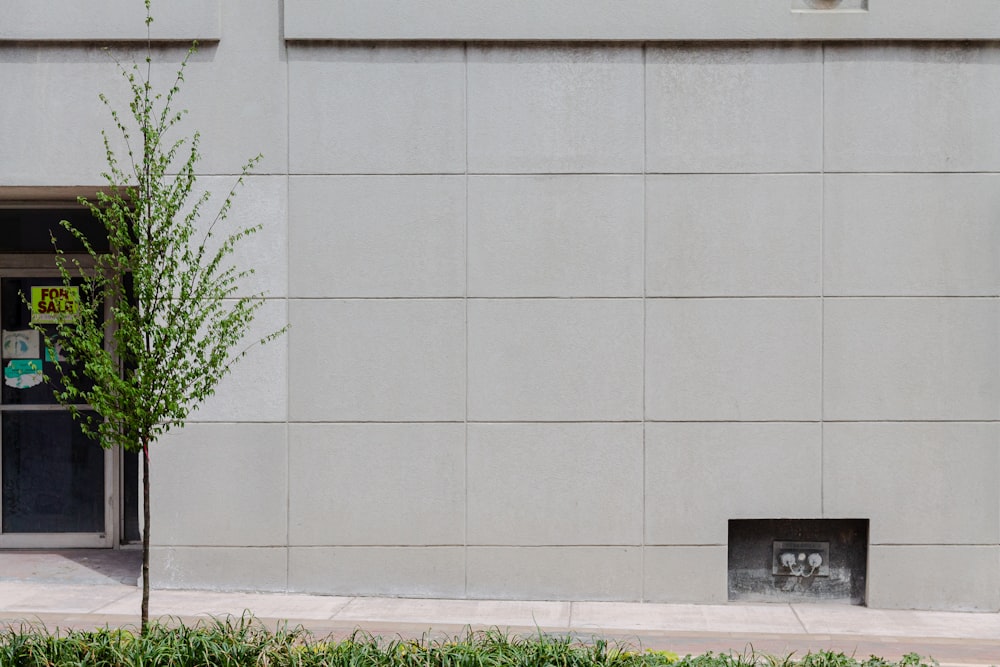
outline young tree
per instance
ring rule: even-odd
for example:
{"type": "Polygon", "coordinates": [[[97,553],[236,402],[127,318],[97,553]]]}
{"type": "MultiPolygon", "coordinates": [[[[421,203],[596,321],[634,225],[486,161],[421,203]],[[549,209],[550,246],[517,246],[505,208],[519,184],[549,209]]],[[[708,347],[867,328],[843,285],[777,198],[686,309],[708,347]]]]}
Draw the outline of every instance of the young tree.
{"type": "MultiPolygon", "coordinates": [[[[240,283],[253,269],[239,270],[229,261],[236,246],[261,227],[240,227],[228,233],[219,231],[229,212],[236,189],[261,157],[250,159],[208,225],[198,223],[211,193],[195,195],[196,167],[199,160],[199,133],[181,137],[177,127],[187,111],[174,111],[172,105],[184,79],[185,67],[197,44],[191,47],[167,92],[157,92],[151,81],[151,46],[148,42],[144,65],[116,63],[132,90],[128,113],[120,113],[102,93],[128,156],[119,158],[107,133],[103,133],[108,168],[103,177],[108,185],[94,200],[80,199],[106,231],[111,251],[103,252],[67,220],[61,224],[83,244],[90,259],[85,267],[56,248],[56,262],[65,286],[78,286],[79,298],[75,314],[63,316],[49,329],[36,324],[49,346],[59,345],[67,361],[57,362],[56,397],[80,423],[84,432],[104,446],[142,452],[144,502],[141,627],[144,634],[148,625],[150,523],[150,446],[171,429],[182,427],[192,411],[214,392],[217,384],[253,345],[266,343],[284,332],[284,328],[248,344],[242,343],[265,294],[240,294],[240,283]],[[108,301],[110,318],[105,319],[104,302],[108,301]]],[[[150,0],[145,0],[147,32],[151,23],[150,0]]]]}

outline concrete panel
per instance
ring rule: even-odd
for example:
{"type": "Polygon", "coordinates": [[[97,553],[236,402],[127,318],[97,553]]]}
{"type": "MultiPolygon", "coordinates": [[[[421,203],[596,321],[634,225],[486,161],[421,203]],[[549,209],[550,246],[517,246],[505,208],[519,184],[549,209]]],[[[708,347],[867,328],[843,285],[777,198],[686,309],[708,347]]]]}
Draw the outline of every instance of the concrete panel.
{"type": "Polygon", "coordinates": [[[216,223],[216,216],[227,197],[234,187],[236,179],[230,176],[202,176],[198,181],[188,200],[192,204],[205,192],[211,193],[211,200],[202,207],[196,235],[191,241],[201,243],[207,230],[211,229],[213,236],[206,244],[208,251],[214,253],[226,237],[240,229],[260,225],[261,229],[238,244],[227,263],[241,270],[252,270],[253,274],[240,281],[239,295],[264,293],[269,298],[285,297],[288,292],[288,194],[287,179],[282,176],[249,176],[242,187],[237,187],[227,219],[216,223]]]}
{"type": "Polygon", "coordinates": [[[474,177],[469,179],[469,293],[473,296],[642,296],[643,228],[643,182],[640,176],[528,176],[474,177]]]}
{"type": "Polygon", "coordinates": [[[648,296],[812,296],[820,293],[822,199],[823,183],[819,175],[678,175],[646,177],[646,290],[648,296]]]}
{"type": "Polygon", "coordinates": [[[891,641],[900,643],[900,648],[907,643],[899,638],[942,638],[949,637],[955,640],[994,637],[1000,636],[1000,616],[995,614],[969,613],[958,615],[948,611],[923,611],[916,613],[906,610],[883,610],[873,611],[865,607],[842,605],[796,605],[794,610],[796,621],[810,634],[845,635],[863,633],[869,636],[893,637],[891,641]]]}
{"type": "Polygon", "coordinates": [[[468,543],[478,545],[639,545],[642,539],[643,453],[642,428],[640,424],[469,424],[468,429],[468,543]]]}
{"type": "Polygon", "coordinates": [[[289,590],[322,594],[456,598],[465,596],[465,567],[463,549],[458,547],[293,547],[289,551],[288,576],[289,590]]]}
{"type": "Polygon", "coordinates": [[[825,300],[824,349],[824,414],[828,420],[996,420],[1000,414],[1000,306],[995,299],[829,299],[825,300]]]}
{"type": "Polygon", "coordinates": [[[219,380],[215,394],[206,399],[200,407],[190,415],[190,422],[285,422],[288,414],[288,333],[262,346],[255,343],[285,326],[288,321],[287,302],[283,300],[268,300],[257,312],[245,338],[234,350],[234,354],[249,346],[246,356],[232,367],[230,372],[219,380]]]}
{"type": "Polygon", "coordinates": [[[467,557],[468,579],[468,596],[474,598],[509,599],[640,600],[642,586],[641,547],[469,547],[467,557]]]}
{"type": "MultiPolygon", "coordinates": [[[[57,584],[50,581],[40,580],[37,562],[32,562],[30,576],[20,580],[9,580],[6,575],[0,583],[0,590],[6,615],[15,612],[23,618],[37,619],[44,614],[75,615],[79,614],[106,613],[103,609],[110,608],[115,611],[122,608],[122,614],[136,616],[141,604],[141,590],[134,587],[134,583],[125,588],[115,581],[85,582],[74,575],[57,584]]],[[[21,551],[13,550],[6,552],[21,561],[36,556],[37,552],[29,555],[21,551]]]]}
{"type": "Polygon", "coordinates": [[[996,546],[872,546],[869,551],[869,606],[884,609],[914,609],[960,611],[997,611],[1000,607],[1000,549],[996,546]]]}
{"type": "Polygon", "coordinates": [[[161,547],[153,546],[150,553],[150,582],[152,587],[160,589],[194,589],[228,591],[282,592],[286,590],[287,549],[283,547],[260,548],[254,547],[161,547]]]}
{"type": "Polygon", "coordinates": [[[827,171],[1000,171],[1000,136],[993,129],[1000,113],[1000,49],[996,45],[949,44],[832,46],[825,50],[825,167],[827,171]]]}
{"type": "MultiPolygon", "coordinates": [[[[0,90],[19,92],[15,95],[0,95],[0,144],[3,148],[3,158],[0,162],[0,181],[8,185],[102,185],[101,173],[108,168],[100,130],[106,129],[116,151],[121,146],[117,134],[110,134],[113,127],[109,112],[97,97],[100,92],[127,110],[130,91],[107,53],[97,48],[59,45],[26,48],[23,44],[0,45],[0,90]]],[[[128,60],[129,53],[117,54],[128,60]]]]}
{"type": "Polygon", "coordinates": [[[717,546],[645,547],[644,552],[644,601],[652,602],[709,604],[727,602],[726,576],[728,564],[727,547],[717,546]]]}
{"type": "MultiPolygon", "coordinates": [[[[184,122],[184,127],[202,131],[200,173],[237,174],[247,160],[261,153],[263,157],[257,168],[257,173],[280,174],[288,171],[288,70],[280,27],[280,8],[271,0],[224,0],[222,4],[223,39],[217,44],[201,46],[186,75],[182,94],[178,97],[179,109],[190,109],[190,116],[184,122]]],[[[172,64],[162,68],[163,84],[171,83],[176,69],[172,64]]]]}
{"type": "Polygon", "coordinates": [[[821,307],[818,299],[655,299],[646,302],[646,418],[656,420],[708,421],[717,420],[816,420],[820,415],[821,361],[821,307]]]}
{"type": "Polygon", "coordinates": [[[978,296],[995,295],[1000,291],[1000,228],[995,221],[1000,208],[1000,176],[992,174],[830,174],[825,177],[824,260],[824,288],[827,295],[859,296],[870,295],[928,296],[945,295],[978,296]]]}
{"type": "MultiPolygon", "coordinates": [[[[159,590],[150,595],[150,618],[202,616],[222,617],[242,615],[245,610],[251,610],[257,619],[288,619],[321,621],[330,619],[353,601],[346,597],[297,595],[250,592],[203,592],[159,590]]],[[[112,604],[98,607],[101,616],[119,615],[134,616],[141,603],[141,591],[135,590],[128,596],[112,604]]]]}
{"type": "Polygon", "coordinates": [[[468,303],[468,334],[469,346],[468,401],[469,418],[476,420],[634,420],[642,417],[642,303],[637,300],[475,300],[468,303]]]}
{"type": "Polygon", "coordinates": [[[823,468],[824,514],[834,517],[865,517],[871,519],[870,544],[997,544],[1000,540],[1000,493],[995,482],[1000,468],[1000,423],[831,423],[824,426],[823,468]]]}
{"type": "Polygon", "coordinates": [[[461,424],[334,424],[294,425],[290,427],[289,467],[291,479],[295,480],[289,491],[289,543],[296,546],[331,545],[462,545],[465,539],[465,426],[461,424]]]}
{"type": "Polygon", "coordinates": [[[642,172],[643,163],[642,111],[643,107],[642,50],[638,47],[609,47],[517,45],[471,46],[468,53],[468,164],[470,172],[501,173],[541,173],[556,172],[589,173],[642,172]]]}
{"type": "MultiPolygon", "coordinates": [[[[650,423],[646,425],[645,486],[645,545],[727,545],[728,519],[781,517],[804,518],[819,516],[822,510],[822,452],[820,424],[770,423],[764,424],[742,423],[707,424],[687,423],[650,423]],[[678,475],[678,471],[707,471],[711,474],[678,475]]],[[[722,584],[722,599],[726,599],[726,587],[722,584]]]]}
{"type": "MultiPolygon", "coordinates": [[[[638,605],[619,602],[578,602],[573,604],[571,628],[578,631],[595,628],[601,630],[600,634],[615,634],[620,636],[629,632],[633,640],[637,639],[636,634],[644,631],[676,633],[693,637],[711,635],[723,629],[727,633],[755,635],[782,634],[801,634],[803,626],[797,616],[797,610],[786,604],[740,604],[730,605],[662,604],[650,603],[638,605]]],[[[703,644],[695,652],[700,654],[705,649],[703,644]]],[[[678,644],[671,642],[669,646],[676,648],[678,644]]],[[[738,646],[740,652],[746,647],[738,646]]],[[[709,546],[706,551],[715,549],[709,546]]]]}
{"type": "Polygon", "coordinates": [[[311,300],[290,300],[289,363],[289,414],[292,421],[462,421],[465,415],[465,304],[460,300],[311,300]]]}
{"type": "Polygon", "coordinates": [[[288,271],[292,294],[301,297],[395,297],[465,296],[465,234],[466,184],[464,178],[457,176],[362,176],[358,177],[293,177],[290,182],[291,212],[288,231],[292,262],[288,271]]]}
{"type": "Polygon", "coordinates": [[[51,0],[41,3],[30,0],[5,0],[0,7],[0,40],[91,41],[105,43],[109,41],[145,41],[149,35],[156,41],[177,40],[188,42],[195,40],[219,40],[221,35],[220,14],[220,0],[173,0],[169,3],[157,3],[153,8],[154,21],[147,32],[146,13],[143,3],[130,0],[104,0],[100,3],[86,4],[71,0],[51,0]]]}
{"type": "Polygon", "coordinates": [[[461,173],[465,171],[465,59],[463,46],[430,47],[294,44],[288,48],[290,171],[305,174],[338,173],[461,173]]]}
{"type": "Polygon", "coordinates": [[[571,602],[529,601],[464,600],[459,599],[441,600],[366,598],[353,598],[348,608],[336,613],[335,622],[352,621],[365,628],[376,622],[385,627],[412,624],[427,628],[449,625],[463,627],[479,620],[493,627],[568,627],[572,606],[571,602]]]}
{"type": "Polygon", "coordinates": [[[782,0],[700,0],[696,2],[663,2],[659,0],[550,0],[540,3],[533,0],[468,0],[459,4],[448,0],[285,0],[285,34],[289,39],[406,40],[591,40],[603,41],[682,40],[885,39],[998,39],[1000,8],[991,0],[963,0],[961,12],[942,11],[940,0],[881,0],[868,12],[866,0],[830,3],[827,8],[809,2],[782,0]]]}
{"type": "Polygon", "coordinates": [[[183,429],[169,434],[153,450],[151,485],[152,538],[157,546],[177,545],[268,546],[285,545],[287,531],[288,457],[285,427],[281,424],[189,424],[183,429]]]}
{"type": "MultiPolygon", "coordinates": [[[[32,46],[14,43],[0,47],[0,89],[20,91],[0,102],[0,143],[5,149],[5,158],[0,166],[0,180],[11,185],[58,185],[103,184],[102,172],[108,170],[100,130],[106,130],[124,166],[128,157],[108,110],[97,97],[102,92],[127,121],[131,93],[114,60],[129,66],[146,58],[145,50],[126,43],[110,52],[87,45],[70,46],[60,43],[32,46]]],[[[281,60],[275,22],[277,9],[267,0],[226,4],[225,13],[240,12],[239,19],[230,20],[226,41],[204,46],[190,59],[182,86],[173,103],[174,111],[189,111],[170,138],[201,132],[199,174],[234,174],[255,154],[265,154],[257,170],[262,173],[279,173],[286,170],[287,141],[285,65],[281,60]]],[[[187,51],[186,45],[169,46],[159,45],[153,49],[152,81],[155,89],[164,94],[175,81],[177,70],[187,51]]],[[[187,149],[178,152],[180,161],[187,157],[187,149]]]]}
{"type": "Polygon", "coordinates": [[[820,46],[771,44],[767,45],[698,45],[646,47],[646,104],[647,172],[793,172],[820,171],[822,158],[823,98],[822,50],[820,46]]]}

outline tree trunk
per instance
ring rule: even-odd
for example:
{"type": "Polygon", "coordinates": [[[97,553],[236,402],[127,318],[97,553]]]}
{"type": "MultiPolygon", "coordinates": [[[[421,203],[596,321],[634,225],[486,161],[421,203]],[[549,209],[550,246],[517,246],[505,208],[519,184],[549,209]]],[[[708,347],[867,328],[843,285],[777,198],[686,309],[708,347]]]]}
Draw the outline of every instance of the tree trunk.
{"type": "Polygon", "coordinates": [[[144,439],[142,452],[143,464],[143,513],[144,517],[142,543],[143,554],[142,561],[142,580],[143,584],[141,608],[141,622],[140,631],[143,636],[147,634],[149,617],[149,595],[150,591],[149,574],[150,540],[150,494],[148,440],[144,439]]]}

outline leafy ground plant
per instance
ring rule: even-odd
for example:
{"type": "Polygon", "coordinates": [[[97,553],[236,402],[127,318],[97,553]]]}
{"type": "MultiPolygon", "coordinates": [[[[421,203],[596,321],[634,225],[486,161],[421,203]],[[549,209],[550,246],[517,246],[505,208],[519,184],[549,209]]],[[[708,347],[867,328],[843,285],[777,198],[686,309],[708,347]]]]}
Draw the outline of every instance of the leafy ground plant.
{"type": "Polygon", "coordinates": [[[717,654],[709,653],[697,656],[687,656],[674,663],[674,667],[938,667],[938,662],[930,658],[924,658],[915,653],[906,654],[898,661],[891,661],[873,655],[865,659],[859,659],[841,652],[825,651],[808,653],[801,657],[790,654],[779,656],[756,652],[751,649],[740,653],[717,654]]]}
{"type": "Polygon", "coordinates": [[[583,642],[568,637],[539,634],[519,636],[499,631],[473,632],[452,639],[384,640],[357,632],[346,640],[318,639],[301,628],[278,627],[274,632],[247,614],[240,618],[218,619],[189,626],[178,621],[152,622],[144,635],[125,629],[103,629],[95,631],[50,632],[39,626],[12,627],[0,634],[0,666],[9,667],[425,667],[671,667],[931,667],[937,664],[912,654],[895,663],[874,657],[861,661],[841,653],[824,652],[809,654],[797,660],[792,655],[779,658],[752,652],[740,654],[707,654],[680,658],[670,651],[652,651],[599,639],[583,642]]]}

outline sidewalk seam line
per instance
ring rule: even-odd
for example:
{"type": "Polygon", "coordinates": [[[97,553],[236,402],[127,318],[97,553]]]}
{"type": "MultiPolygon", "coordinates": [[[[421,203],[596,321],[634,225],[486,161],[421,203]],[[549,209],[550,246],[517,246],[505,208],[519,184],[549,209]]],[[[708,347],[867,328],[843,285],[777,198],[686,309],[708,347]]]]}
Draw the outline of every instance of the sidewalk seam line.
{"type": "Polygon", "coordinates": [[[799,624],[803,631],[804,635],[811,635],[810,631],[806,627],[802,619],[796,610],[795,605],[790,603],[789,607],[799,624]]]}
{"type": "Polygon", "coordinates": [[[355,596],[349,599],[348,602],[337,609],[333,611],[332,615],[330,616],[328,620],[335,620],[342,612],[350,607],[358,598],[355,596]]]}

